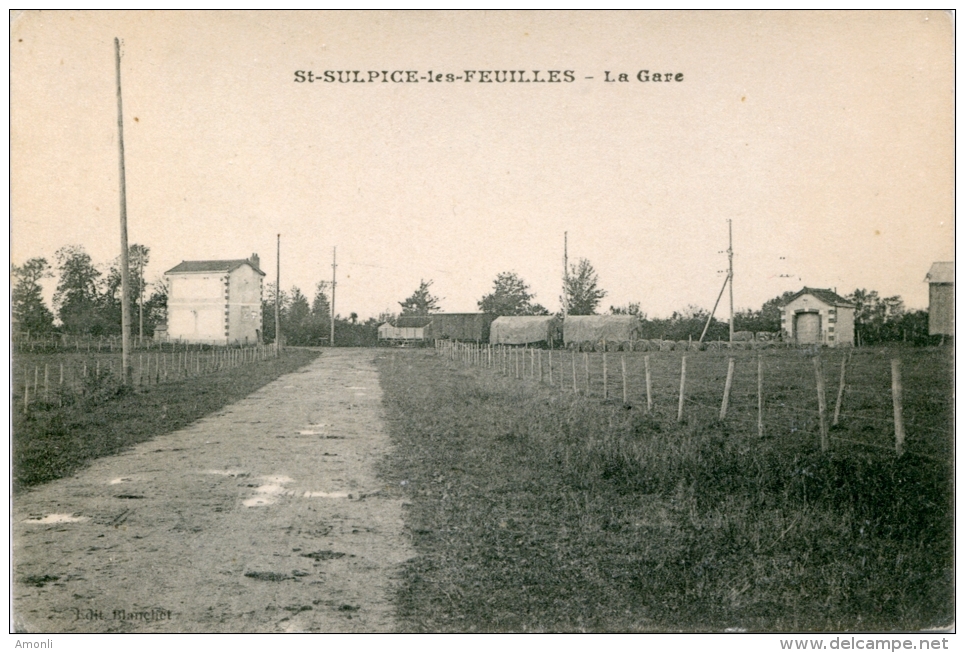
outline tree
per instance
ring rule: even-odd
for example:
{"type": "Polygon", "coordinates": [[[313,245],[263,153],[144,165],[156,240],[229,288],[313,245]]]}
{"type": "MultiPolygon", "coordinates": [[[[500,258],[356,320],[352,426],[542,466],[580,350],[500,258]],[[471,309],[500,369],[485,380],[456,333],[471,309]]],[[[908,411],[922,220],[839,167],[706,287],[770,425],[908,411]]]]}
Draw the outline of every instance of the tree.
{"type": "Polygon", "coordinates": [[[110,320],[105,318],[101,311],[100,295],[98,291],[98,280],[101,274],[92,263],[91,259],[82,246],[72,245],[59,249],[55,255],[60,276],[54,297],[54,304],[65,331],[69,333],[100,335],[111,330],[110,320]]]}
{"type": "MultiPolygon", "coordinates": [[[[275,327],[275,306],[276,284],[270,282],[265,289],[265,294],[262,304],[262,328],[263,338],[265,342],[274,342],[276,338],[275,327]]],[[[288,337],[285,330],[287,308],[289,303],[288,295],[282,290],[279,296],[279,312],[282,331],[286,338],[288,337]]]]}
{"type": "Polygon", "coordinates": [[[750,309],[736,312],[734,316],[735,331],[770,332],[779,332],[781,328],[781,316],[782,308],[795,293],[791,291],[786,291],[781,295],[766,301],[760,310],[755,311],[750,309]]]}
{"type": "MultiPolygon", "coordinates": [[[[144,277],[144,268],[150,260],[150,247],[138,244],[130,244],[128,256],[129,272],[129,299],[132,310],[132,335],[141,333],[141,316],[143,312],[142,304],[146,290],[146,285],[144,277]],[[137,306],[137,314],[133,313],[137,306]]],[[[122,278],[120,266],[120,255],[112,261],[107,273],[102,280],[99,300],[104,321],[112,325],[117,325],[117,329],[110,328],[110,331],[119,333],[122,318],[121,295],[122,278]]]]}
{"type": "Polygon", "coordinates": [[[45,258],[31,258],[21,266],[12,266],[12,272],[15,282],[11,292],[12,315],[20,331],[33,335],[42,335],[53,331],[53,314],[43,302],[41,280],[53,276],[50,266],[45,258]]]}
{"type": "Polygon", "coordinates": [[[577,265],[571,265],[569,273],[564,280],[564,294],[561,301],[567,309],[568,315],[593,315],[602,299],[608,293],[598,287],[598,276],[594,268],[587,259],[580,259],[577,265]]]}
{"type": "Polygon", "coordinates": [[[136,297],[138,309],[138,332],[139,336],[143,336],[144,314],[144,299],[145,289],[144,268],[148,265],[150,258],[150,249],[146,246],[138,244],[134,244],[129,247],[129,265],[131,274],[130,276],[132,296],[136,297]]]}
{"type": "Polygon", "coordinates": [[[385,323],[395,324],[397,316],[396,314],[387,311],[383,311],[375,318],[373,318],[377,326],[385,323]]]}
{"type": "Polygon", "coordinates": [[[325,323],[329,323],[331,307],[329,299],[325,291],[327,284],[325,281],[319,281],[316,286],[315,291],[315,295],[312,302],[311,311],[313,317],[325,323]]]}
{"type": "Polygon", "coordinates": [[[500,272],[496,277],[493,283],[493,291],[489,294],[484,296],[477,304],[482,312],[500,316],[529,315],[549,315],[548,311],[541,305],[532,303],[535,295],[529,292],[529,287],[515,272],[500,272]]]}
{"type": "Polygon", "coordinates": [[[319,281],[315,287],[315,294],[311,304],[310,313],[301,326],[300,338],[304,341],[297,344],[318,345],[327,340],[330,334],[331,314],[331,305],[325,290],[328,285],[326,281],[319,281]]]}
{"type": "Polygon", "coordinates": [[[169,290],[167,282],[164,277],[160,277],[151,284],[152,291],[149,297],[145,302],[144,309],[145,330],[147,335],[153,335],[156,326],[167,321],[167,305],[169,290]]]}
{"type": "Polygon", "coordinates": [[[287,309],[282,319],[282,331],[288,343],[295,345],[311,345],[312,343],[314,321],[307,298],[296,285],[290,289],[290,300],[287,305],[287,309]]]}
{"type": "Polygon", "coordinates": [[[646,319],[646,314],[641,311],[641,306],[639,302],[632,302],[625,306],[613,306],[611,305],[609,310],[612,315],[629,315],[641,318],[642,319],[646,319]]]}
{"type": "Polygon", "coordinates": [[[897,326],[900,331],[902,341],[918,345],[936,344],[934,342],[938,337],[929,335],[928,320],[928,311],[924,310],[906,312],[897,322],[897,326]]]}
{"type": "Polygon", "coordinates": [[[420,280],[420,286],[411,296],[399,303],[402,308],[401,316],[418,316],[427,315],[433,312],[437,312],[441,309],[438,304],[440,298],[431,295],[429,290],[434,281],[420,280]]]}
{"type": "Polygon", "coordinates": [[[902,328],[901,322],[905,312],[904,303],[900,296],[881,298],[876,291],[868,291],[864,289],[857,289],[845,298],[855,305],[855,314],[854,318],[856,341],[858,346],[904,339],[908,328],[902,328]]]}

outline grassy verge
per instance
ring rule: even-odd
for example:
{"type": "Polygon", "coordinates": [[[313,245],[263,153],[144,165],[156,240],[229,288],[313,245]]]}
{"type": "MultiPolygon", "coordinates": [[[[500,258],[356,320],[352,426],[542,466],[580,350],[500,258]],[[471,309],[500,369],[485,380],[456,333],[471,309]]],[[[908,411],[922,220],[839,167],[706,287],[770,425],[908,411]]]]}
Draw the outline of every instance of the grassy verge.
{"type": "Polygon", "coordinates": [[[289,349],[279,358],[262,361],[203,376],[132,390],[119,388],[109,375],[94,379],[87,400],[59,407],[52,404],[33,407],[25,413],[19,410],[13,411],[13,484],[15,492],[34,485],[70,475],[91,460],[116,453],[127,447],[178,429],[247,395],[282,375],[304,366],[319,355],[318,351],[289,349]]]}
{"type": "Polygon", "coordinates": [[[712,423],[681,425],[650,419],[635,409],[564,397],[523,382],[456,366],[422,351],[381,356],[379,366],[387,415],[396,453],[382,473],[407,494],[406,524],[419,555],[407,564],[397,599],[402,627],[415,631],[845,631],[912,630],[950,624],[953,618],[952,465],[928,459],[871,452],[816,451],[813,437],[778,437],[762,440],[736,426],[712,423]]]}

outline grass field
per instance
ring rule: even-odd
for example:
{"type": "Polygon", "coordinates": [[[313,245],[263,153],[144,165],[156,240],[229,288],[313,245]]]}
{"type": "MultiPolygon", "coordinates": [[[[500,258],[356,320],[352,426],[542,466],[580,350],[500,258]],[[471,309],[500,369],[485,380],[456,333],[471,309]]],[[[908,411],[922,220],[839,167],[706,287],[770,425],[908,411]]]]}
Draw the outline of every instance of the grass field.
{"type": "MultiPolygon", "coordinates": [[[[13,486],[15,491],[69,475],[94,458],[113,454],[127,447],[177,429],[247,395],[281,375],[300,368],[318,356],[318,350],[287,349],[279,357],[165,383],[132,389],[119,387],[105,362],[103,374],[96,376],[92,366],[82,396],[72,392],[64,396],[67,401],[57,402],[52,395],[46,403],[38,399],[25,411],[22,407],[11,411],[13,422],[13,486]]],[[[64,359],[63,354],[18,354],[14,363],[26,369],[64,359]]]]}
{"type": "MultiPolygon", "coordinates": [[[[645,359],[650,359],[653,416],[660,421],[677,420],[682,355],[687,357],[684,422],[693,425],[718,421],[729,358],[735,359],[735,370],[726,421],[731,427],[756,430],[758,403],[757,391],[758,355],[762,361],[763,421],[765,435],[818,433],[818,401],[813,351],[801,349],[773,349],[761,351],[741,350],[730,352],[612,352],[607,354],[607,398],[623,404],[622,363],[626,364],[627,404],[642,411],[646,406],[645,359]]],[[[891,359],[900,358],[903,387],[904,422],[907,433],[906,452],[949,460],[953,454],[950,437],[954,410],[952,397],[953,361],[950,348],[905,348],[822,350],[821,359],[828,412],[827,423],[831,425],[840,380],[841,362],[848,359],[839,422],[830,432],[837,447],[861,446],[894,449],[893,409],[891,391],[891,359]]],[[[491,368],[502,375],[517,378],[516,359],[519,355],[519,380],[536,381],[542,372],[542,385],[550,385],[550,357],[553,365],[552,385],[564,393],[573,393],[574,380],[578,394],[602,401],[604,394],[604,354],[520,350],[506,352],[505,374],[500,353],[496,352],[491,368]]]]}
{"type": "MultiPolygon", "coordinates": [[[[76,350],[69,348],[37,348],[36,352],[22,349],[14,355],[11,367],[13,405],[22,409],[25,405],[39,401],[61,405],[83,396],[91,390],[91,386],[119,376],[122,368],[122,357],[119,347],[113,351],[106,347],[99,351],[76,350]]],[[[274,355],[273,347],[262,345],[239,347],[184,345],[175,342],[149,348],[134,349],[130,354],[131,381],[134,386],[147,386],[206,374],[266,359],[274,355]]]]}
{"type": "MultiPolygon", "coordinates": [[[[902,350],[910,453],[898,458],[892,449],[889,351],[857,351],[850,368],[854,384],[829,453],[818,447],[813,363],[793,350],[769,353],[764,365],[768,377],[766,438],[758,438],[756,424],[756,360],[737,360],[733,420],[716,421],[727,357],[697,351],[688,356],[688,376],[694,372],[685,422],[675,422],[680,356],[650,354],[656,410],[647,416],[636,352],[627,355],[628,378],[637,381],[627,405],[604,402],[592,379],[589,399],[531,379],[518,379],[421,351],[383,353],[378,360],[386,410],[396,452],[382,473],[408,495],[407,525],[419,555],[407,565],[397,598],[403,627],[417,631],[856,631],[911,630],[948,625],[953,621],[953,509],[951,361],[947,350],[902,350]]],[[[824,360],[831,406],[837,386],[834,356],[824,360]]],[[[610,390],[621,396],[618,375],[610,390]]]]}

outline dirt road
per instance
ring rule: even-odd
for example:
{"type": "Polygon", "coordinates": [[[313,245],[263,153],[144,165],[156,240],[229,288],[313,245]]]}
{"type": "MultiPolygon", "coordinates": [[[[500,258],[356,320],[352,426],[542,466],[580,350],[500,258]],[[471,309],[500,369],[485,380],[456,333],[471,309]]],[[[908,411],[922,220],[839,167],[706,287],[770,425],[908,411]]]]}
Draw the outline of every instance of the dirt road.
{"type": "Polygon", "coordinates": [[[237,403],[182,430],[142,444],[122,454],[97,461],[76,476],[47,484],[15,498],[13,511],[14,627],[21,632],[387,632],[396,629],[389,597],[401,563],[412,554],[402,534],[402,503],[379,485],[374,464],[389,451],[388,437],[381,420],[381,395],[371,349],[327,351],[308,367],[279,379],[237,403]]]}

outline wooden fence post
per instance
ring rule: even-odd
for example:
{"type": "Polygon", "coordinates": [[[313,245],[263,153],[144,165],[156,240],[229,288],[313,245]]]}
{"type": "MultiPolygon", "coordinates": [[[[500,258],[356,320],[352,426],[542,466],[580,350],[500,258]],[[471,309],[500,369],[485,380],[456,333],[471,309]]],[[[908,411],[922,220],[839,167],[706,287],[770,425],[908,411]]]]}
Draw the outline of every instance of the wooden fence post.
{"type": "Polygon", "coordinates": [[[645,378],[647,398],[647,409],[648,413],[652,413],[652,401],[651,378],[650,359],[649,355],[644,356],[645,370],[645,378]]]}
{"type": "Polygon", "coordinates": [[[840,376],[839,387],[837,395],[832,425],[836,426],[839,422],[840,411],[842,403],[843,395],[845,388],[846,368],[850,354],[850,353],[842,357],[840,376]]]}
{"type": "Polygon", "coordinates": [[[902,387],[900,367],[900,358],[895,358],[891,360],[892,382],[893,408],[894,415],[895,441],[896,453],[898,457],[903,456],[905,436],[902,411],[902,387]]]}
{"type": "Polygon", "coordinates": [[[677,422],[683,421],[685,394],[686,374],[686,363],[687,357],[682,355],[681,366],[680,388],[679,392],[678,407],[677,422]]]}
{"type": "Polygon", "coordinates": [[[537,350],[539,379],[539,382],[542,383],[543,379],[543,369],[542,358],[541,354],[542,350],[537,350]]]}
{"type": "Polygon", "coordinates": [[[818,396],[819,422],[821,445],[822,451],[826,452],[829,448],[829,443],[828,430],[826,420],[826,402],[824,382],[820,356],[814,357],[814,363],[816,378],[816,387],[818,396]]]}
{"type": "Polygon", "coordinates": [[[621,355],[622,386],[623,404],[627,404],[627,387],[626,366],[625,355],[621,355]]]}
{"type": "Polygon", "coordinates": [[[560,387],[561,393],[565,391],[565,349],[561,349],[560,352],[560,387]]]}
{"type": "Polygon", "coordinates": [[[763,437],[764,433],[763,424],[763,372],[762,357],[759,353],[757,362],[758,372],[758,425],[758,433],[759,437],[763,437]]]}
{"type": "Polygon", "coordinates": [[[606,348],[604,344],[603,359],[603,398],[605,402],[608,398],[608,385],[607,362],[606,348]]]}
{"type": "Polygon", "coordinates": [[[552,352],[552,348],[548,353],[548,375],[549,379],[548,382],[551,387],[553,384],[553,375],[552,352]]]}
{"type": "Polygon", "coordinates": [[[719,420],[722,421],[726,418],[730,392],[731,392],[735,366],[735,361],[733,357],[728,357],[728,366],[724,392],[719,416],[719,420]]]}
{"type": "Polygon", "coordinates": [[[588,353],[584,352],[583,354],[586,392],[587,398],[590,394],[590,377],[588,359],[588,353]]]}
{"type": "Polygon", "coordinates": [[[575,396],[578,392],[577,384],[576,363],[575,350],[571,354],[572,372],[572,376],[573,392],[575,396]]]}

